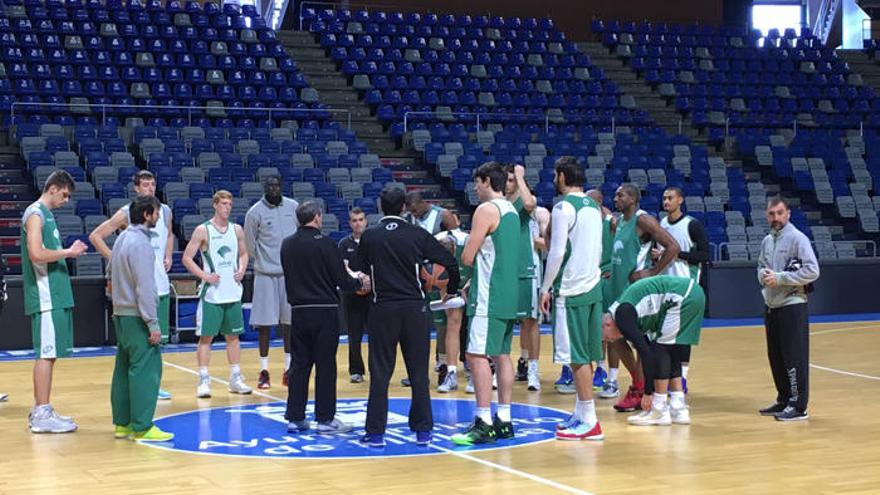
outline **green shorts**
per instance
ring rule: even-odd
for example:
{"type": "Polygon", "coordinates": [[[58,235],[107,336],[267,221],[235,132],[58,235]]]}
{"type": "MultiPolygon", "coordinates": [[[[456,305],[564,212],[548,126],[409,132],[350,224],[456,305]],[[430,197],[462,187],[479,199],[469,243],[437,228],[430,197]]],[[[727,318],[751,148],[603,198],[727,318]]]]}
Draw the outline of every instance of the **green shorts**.
{"type": "Polygon", "coordinates": [[[518,278],[518,294],[517,319],[523,319],[528,318],[537,319],[539,315],[539,304],[538,293],[540,289],[536,283],[538,278],[533,277],[529,278],[518,278]]]}
{"type": "Polygon", "coordinates": [[[501,355],[510,355],[514,321],[487,316],[471,316],[468,337],[467,353],[478,355],[494,356],[501,355]]]}
{"type": "Polygon", "coordinates": [[[584,294],[575,298],[557,297],[552,312],[552,323],[554,347],[554,362],[561,364],[587,365],[594,361],[599,361],[603,360],[602,349],[602,302],[598,301],[590,302],[583,302],[584,294]]]}
{"type": "Polygon", "coordinates": [[[170,294],[159,296],[157,309],[158,317],[158,322],[160,327],[162,338],[162,342],[167,342],[169,337],[170,325],[170,294]]]}
{"type": "Polygon", "coordinates": [[[215,304],[203,301],[199,301],[196,318],[197,330],[195,335],[200,336],[214,337],[219,334],[226,335],[237,335],[243,333],[244,327],[242,305],[241,301],[222,304],[215,304]]]}
{"type": "Polygon", "coordinates": [[[41,312],[31,315],[33,346],[36,359],[51,359],[69,356],[73,350],[73,317],[72,308],[63,308],[41,312]]]}

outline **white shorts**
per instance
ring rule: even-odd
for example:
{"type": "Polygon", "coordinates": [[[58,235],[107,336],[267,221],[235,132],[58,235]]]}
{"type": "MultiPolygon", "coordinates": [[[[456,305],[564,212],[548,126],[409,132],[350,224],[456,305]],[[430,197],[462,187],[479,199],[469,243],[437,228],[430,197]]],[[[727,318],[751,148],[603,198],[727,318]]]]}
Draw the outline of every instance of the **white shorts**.
{"type": "Polygon", "coordinates": [[[291,321],[291,309],[287,299],[285,280],[282,275],[274,276],[255,274],[250,319],[251,327],[264,326],[272,326],[280,324],[290,325],[291,321]]]}

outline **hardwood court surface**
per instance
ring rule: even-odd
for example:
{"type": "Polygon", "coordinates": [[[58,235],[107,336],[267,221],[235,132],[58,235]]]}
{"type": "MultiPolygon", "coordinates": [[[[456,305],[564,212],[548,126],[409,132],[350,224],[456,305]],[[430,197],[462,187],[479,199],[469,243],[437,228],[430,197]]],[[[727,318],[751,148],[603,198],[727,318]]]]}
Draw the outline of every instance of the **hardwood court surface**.
{"type": "MultiPolygon", "coordinates": [[[[694,349],[689,380],[692,426],[634,427],[626,423],[627,414],[613,412],[610,401],[598,401],[599,417],[606,435],[605,442],[549,442],[481,453],[359,460],[329,460],[216,457],[156,449],[112,438],[109,398],[112,357],[61,360],[56,367],[53,402],[61,413],[73,415],[81,427],[77,433],[65,435],[31,435],[26,429],[26,416],[31,403],[31,362],[0,362],[0,388],[11,394],[9,402],[0,404],[0,494],[211,494],[222,493],[382,494],[565,493],[702,493],[725,494],[758,493],[878,493],[880,485],[880,421],[875,413],[880,387],[880,324],[870,323],[813,324],[810,421],[785,425],[755,413],[774,399],[761,327],[705,328],[701,345],[694,349]]],[[[168,354],[164,371],[163,385],[175,395],[173,401],[158,406],[157,416],[212,406],[274,401],[261,395],[231,396],[215,382],[213,400],[195,399],[196,376],[191,372],[196,366],[194,353],[168,354]]],[[[543,337],[542,393],[527,392],[523,383],[516,383],[514,401],[572,410],[574,397],[558,395],[551,386],[559,370],[549,361],[550,339],[543,337]]],[[[367,384],[348,384],[345,346],[339,346],[339,397],[367,397],[367,384]]],[[[242,366],[251,384],[256,380],[256,350],[245,351],[242,366]]],[[[212,372],[215,377],[227,377],[222,351],[213,353],[212,372]]],[[[398,385],[403,373],[399,362],[390,396],[407,397],[409,392],[398,385]]],[[[286,398],[277,370],[271,396],[286,398]]],[[[271,351],[275,369],[282,360],[279,348],[271,351]]]]}

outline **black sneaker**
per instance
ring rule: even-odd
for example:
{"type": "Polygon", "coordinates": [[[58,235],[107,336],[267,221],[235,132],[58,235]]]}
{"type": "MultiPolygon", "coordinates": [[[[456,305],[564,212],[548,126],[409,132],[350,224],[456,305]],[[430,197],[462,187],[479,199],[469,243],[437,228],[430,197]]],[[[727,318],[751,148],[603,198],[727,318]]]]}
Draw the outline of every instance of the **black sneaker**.
{"type": "Polygon", "coordinates": [[[484,422],[481,418],[477,417],[471,425],[464,432],[456,434],[451,437],[452,442],[460,446],[471,446],[476,444],[493,443],[496,441],[496,431],[494,427],[484,422]]]}
{"type": "Polygon", "coordinates": [[[775,416],[783,411],[787,406],[783,403],[777,402],[765,408],[759,410],[759,414],[763,416],[775,416]]]}
{"type": "Polygon", "coordinates": [[[448,373],[447,368],[445,364],[441,364],[437,371],[438,375],[438,386],[442,385],[446,379],[447,373],[448,373]]]}
{"type": "Polygon", "coordinates": [[[501,420],[496,414],[493,419],[493,427],[495,431],[497,440],[502,440],[514,438],[515,434],[512,422],[505,422],[501,420]]]}
{"type": "Polygon", "coordinates": [[[775,419],[778,421],[784,421],[788,422],[793,421],[800,421],[807,420],[809,417],[806,411],[799,411],[793,406],[787,406],[783,411],[775,415],[775,419]]]}
{"type": "Polygon", "coordinates": [[[517,362],[517,366],[516,370],[515,381],[527,381],[528,366],[528,362],[522,357],[520,357],[517,362]]]}

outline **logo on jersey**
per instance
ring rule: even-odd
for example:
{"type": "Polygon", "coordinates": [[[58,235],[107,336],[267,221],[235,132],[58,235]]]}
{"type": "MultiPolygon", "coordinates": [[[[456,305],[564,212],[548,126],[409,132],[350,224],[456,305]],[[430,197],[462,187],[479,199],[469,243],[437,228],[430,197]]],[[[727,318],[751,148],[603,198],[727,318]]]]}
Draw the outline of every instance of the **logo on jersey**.
{"type": "Polygon", "coordinates": [[[218,249],[217,253],[222,259],[226,260],[228,256],[232,253],[232,249],[228,246],[222,246],[218,249]]]}
{"type": "MultiPolygon", "coordinates": [[[[177,414],[154,420],[157,426],[176,435],[172,442],[148,445],[154,447],[201,454],[274,458],[360,458],[447,454],[462,450],[466,451],[500,449],[553,440],[555,433],[555,425],[568,417],[568,413],[540,406],[514,403],[511,410],[516,435],[514,439],[466,448],[458,447],[451,442],[450,437],[466,428],[474,418],[473,401],[464,399],[432,399],[434,443],[430,446],[418,446],[408,424],[409,399],[390,397],[385,448],[373,448],[361,445],[358,440],[364,433],[367,399],[339,399],[337,403],[337,417],[354,428],[350,432],[338,435],[322,435],[315,432],[314,427],[305,433],[291,433],[287,432],[286,406],[284,402],[264,403],[196,410],[177,414]]],[[[313,421],[314,403],[307,405],[306,418],[313,421]]]]}
{"type": "Polygon", "coordinates": [[[396,223],[390,223],[385,226],[385,230],[392,231],[397,229],[399,225],[396,223]]]}

